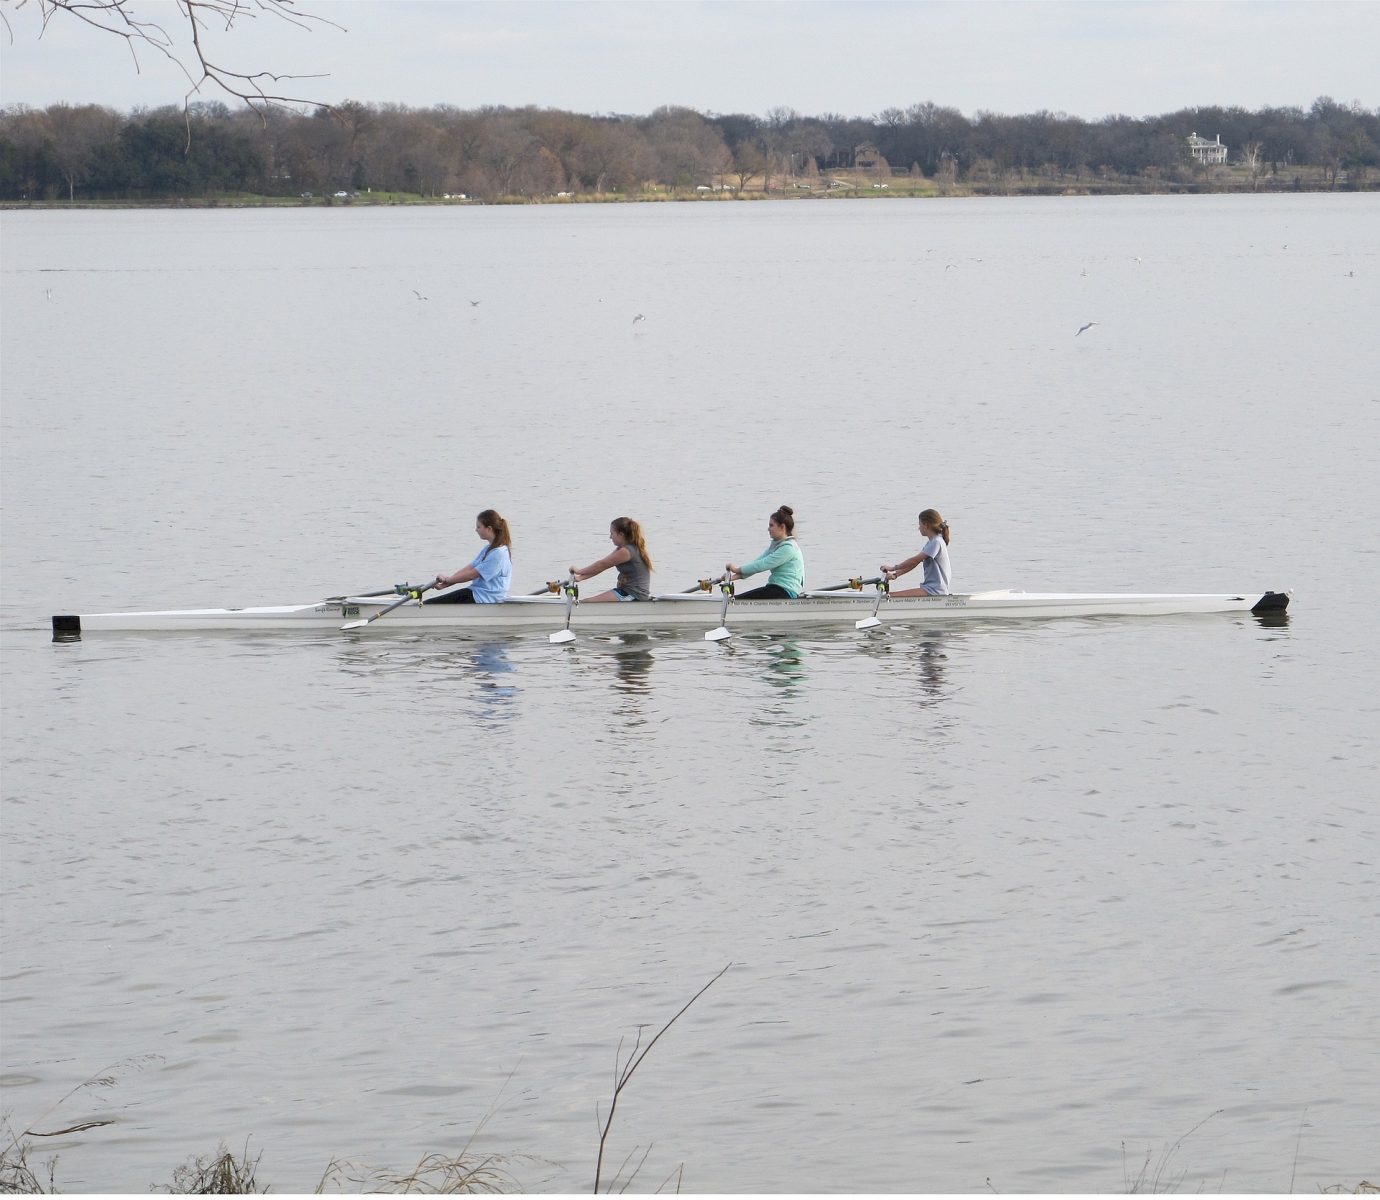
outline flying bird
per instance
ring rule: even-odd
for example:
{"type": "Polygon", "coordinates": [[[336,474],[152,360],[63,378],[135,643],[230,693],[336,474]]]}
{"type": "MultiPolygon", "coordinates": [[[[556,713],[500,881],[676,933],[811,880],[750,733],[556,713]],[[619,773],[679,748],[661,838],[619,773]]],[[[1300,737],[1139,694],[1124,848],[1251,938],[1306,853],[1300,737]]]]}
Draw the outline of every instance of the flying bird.
{"type": "Polygon", "coordinates": [[[470,307],[478,307],[483,301],[477,300],[469,300],[470,307]]]}
{"type": "Polygon", "coordinates": [[[642,321],[646,319],[643,314],[639,313],[633,319],[632,323],[635,324],[642,321]]]}
{"type": "Polygon", "coordinates": [[[419,301],[426,301],[428,298],[415,289],[412,289],[415,295],[419,301]]]}
{"type": "Polygon", "coordinates": [[[1085,324],[1076,332],[1075,337],[1079,336],[1082,333],[1100,323],[1098,322],[1092,321],[1085,324]]]}

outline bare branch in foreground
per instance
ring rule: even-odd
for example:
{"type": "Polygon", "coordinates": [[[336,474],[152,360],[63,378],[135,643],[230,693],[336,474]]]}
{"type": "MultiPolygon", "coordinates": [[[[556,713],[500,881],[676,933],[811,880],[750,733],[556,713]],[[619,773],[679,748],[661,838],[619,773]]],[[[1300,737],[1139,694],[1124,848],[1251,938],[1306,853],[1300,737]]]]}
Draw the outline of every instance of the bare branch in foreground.
{"type": "Polygon", "coordinates": [[[657,1033],[639,1053],[641,1026],[633,1049],[625,1063],[616,1069],[614,1087],[609,1111],[600,1136],[595,1178],[593,1191],[596,1195],[600,1189],[604,1153],[619,1099],[635,1071],[658,1041],[693,1004],[716,982],[721,978],[733,964],[729,963],[703,986],[690,999],[657,1033]]]}
{"type": "Polygon", "coordinates": [[[320,74],[290,74],[267,71],[236,71],[211,54],[207,32],[233,33],[234,23],[269,16],[310,32],[314,24],[328,25],[345,32],[344,27],[323,16],[300,9],[296,0],[176,0],[176,11],[182,23],[182,32],[176,36],[160,22],[142,17],[136,0],[20,0],[18,7],[37,1],[42,19],[41,37],[57,14],[64,13],[104,33],[124,39],[132,57],[136,73],[141,73],[139,50],[151,50],[161,55],[183,72],[189,87],[184,96],[184,109],[209,85],[253,108],[263,119],[268,108],[294,110],[303,105],[331,108],[319,101],[277,90],[282,81],[325,78],[320,74]],[[184,35],[190,40],[190,49],[180,48],[178,38],[184,35]]]}

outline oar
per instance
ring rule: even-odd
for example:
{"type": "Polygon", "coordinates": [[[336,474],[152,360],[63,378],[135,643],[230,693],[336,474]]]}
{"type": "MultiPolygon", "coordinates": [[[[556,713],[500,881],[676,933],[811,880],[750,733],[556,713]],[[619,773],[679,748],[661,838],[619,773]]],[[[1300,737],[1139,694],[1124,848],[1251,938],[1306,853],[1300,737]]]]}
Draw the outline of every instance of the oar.
{"type": "Polygon", "coordinates": [[[811,589],[800,594],[805,598],[823,597],[828,594],[845,590],[861,591],[864,587],[873,585],[879,582],[879,577],[864,578],[856,577],[846,582],[817,589],[811,589]]]}
{"type": "Polygon", "coordinates": [[[726,624],[726,616],[729,604],[734,596],[734,585],[731,579],[726,575],[713,582],[718,584],[723,594],[723,599],[720,616],[720,625],[716,628],[705,633],[705,640],[717,642],[725,640],[732,635],[726,624]]]}
{"type": "Polygon", "coordinates": [[[873,628],[881,624],[877,614],[884,597],[889,594],[890,582],[883,577],[874,581],[877,588],[877,599],[872,613],[869,617],[861,619],[855,622],[855,628],[860,630],[873,628]]]}
{"type": "Polygon", "coordinates": [[[557,583],[556,587],[564,590],[567,598],[565,625],[563,630],[549,635],[549,641],[553,644],[567,643],[576,640],[576,635],[569,628],[574,605],[578,602],[578,585],[572,579],[557,583]]]}
{"type": "Polygon", "coordinates": [[[401,594],[411,585],[404,584],[392,586],[386,589],[370,591],[356,591],[341,595],[326,597],[327,601],[332,602],[342,601],[353,598],[373,598],[381,596],[401,594]]]}
{"type": "Polygon", "coordinates": [[[680,594],[686,595],[691,594],[710,591],[712,589],[714,581],[709,579],[700,579],[690,588],[684,589],[680,594]]]}
{"type": "Polygon", "coordinates": [[[433,590],[436,585],[432,583],[409,588],[406,594],[393,603],[385,607],[378,612],[362,620],[346,623],[340,627],[343,632],[362,628],[386,615],[402,605],[414,600],[420,602],[422,596],[426,591],[433,590]]]}

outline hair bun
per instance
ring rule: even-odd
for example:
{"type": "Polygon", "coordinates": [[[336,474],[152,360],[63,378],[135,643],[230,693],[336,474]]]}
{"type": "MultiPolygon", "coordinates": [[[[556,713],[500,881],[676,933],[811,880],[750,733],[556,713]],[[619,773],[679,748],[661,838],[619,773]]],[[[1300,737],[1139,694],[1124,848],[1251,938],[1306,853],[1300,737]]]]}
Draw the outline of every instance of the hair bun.
{"type": "Polygon", "coordinates": [[[781,505],[778,511],[787,515],[793,516],[793,509],[789,506],[785,505],[781,505]]]}

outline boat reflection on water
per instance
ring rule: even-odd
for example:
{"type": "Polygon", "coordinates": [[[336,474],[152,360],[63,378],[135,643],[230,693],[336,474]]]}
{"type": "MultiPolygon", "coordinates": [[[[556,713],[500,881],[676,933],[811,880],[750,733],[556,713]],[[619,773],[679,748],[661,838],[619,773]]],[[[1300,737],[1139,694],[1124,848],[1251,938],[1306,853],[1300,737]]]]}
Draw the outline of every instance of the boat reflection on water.
{"type": "Polygon", "coordinates": [[[1290,623],[1290,615],[1288,610],[1279,610],[1267,610],[1251,614],[1253,620],[1262,628],[1271,629],[1287,628],[1290,623]]]}
{"type": "Polygon", "coordinates": [[[949,660],[948,645],[958,635],[953,631],[932,631],[920,635],[917,641],[900,641],[874,633],[861,641],[861,651],[886,669],[902,670],[912,675],[917,686],[913,689],[916,702],[923,707],[938,706],[948,699],[953,690],[947,676],[949,660]]]}
{"type": "Polygon", "coordinates": [[[343,673],[367,679],[374,676],[403,674],[413,681],[419,695],[450,705],[456,703],[461,693],[457,690],[462,681],[476,689],[469,699],[476,701],[479,719],[507,719],[513,716],[512,703],[521,691],[512,677],[517,669],[510,659],[510,643],[503,640],[440,644],[429,638],[409,639],[338,641],[333,644],[343,673]]]}

